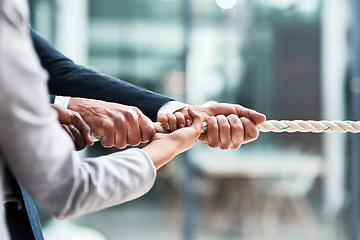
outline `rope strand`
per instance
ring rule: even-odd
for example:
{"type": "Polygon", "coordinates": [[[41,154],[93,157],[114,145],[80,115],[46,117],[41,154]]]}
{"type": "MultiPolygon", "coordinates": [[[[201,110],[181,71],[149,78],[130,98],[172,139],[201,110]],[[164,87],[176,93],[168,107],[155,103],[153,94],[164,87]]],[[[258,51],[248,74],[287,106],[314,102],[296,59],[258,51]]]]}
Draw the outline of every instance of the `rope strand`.
{"type": "MultiPolygon", "coordinates": [[[[292,120],[294,121],[287,120],[283,120],[279,121],[275,120],[269,120],[257,126],[260,132],[274,132],[278,133],[283,132],[290,132],[288,133],[297,132],[304,132],[321,133],[328,132],[326,133],[337,132],[345,133],[347,132],[356,133],[360,133],[360,121],[315,121],[311,120],[307,121],[301,120],[292,120]]],[[[156,122],[158,123],[154,123],[155,129],[157,132],[161,132],[163,133],[168,132],[162,127],[161,123],[156,122]]],[[[202,129],[202,133],[207,132],[207,125],[204,121],[202,129]]]]}
{"type": "Polygon", "coordinates": [[[348,132],[355,133],[360,133],[360,121],[315,121],[311,120],[307,121],[301,120],[296,120],[292,121],[286,120],[279,121],[273,120],[269,120],[257,126],[260,132],[266,132],[306,132],[319,133],[330,132],[328,133],[335,132],[339,132],[344,133],[348,132]]]}

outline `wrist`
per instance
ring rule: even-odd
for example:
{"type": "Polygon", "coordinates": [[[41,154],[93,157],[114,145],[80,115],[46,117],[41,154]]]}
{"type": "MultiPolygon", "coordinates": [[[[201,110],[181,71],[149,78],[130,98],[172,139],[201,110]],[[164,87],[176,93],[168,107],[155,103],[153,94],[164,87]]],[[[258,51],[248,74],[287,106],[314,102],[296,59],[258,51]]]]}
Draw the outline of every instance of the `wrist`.
{"type": "Polygon", "coordinates": [[[67,108],[70,100],[70,97],[64,96],[55,96],[54,104],[64,108],[67,108]]]}
{"type": "Polygon", "coordinates": [[[158,118],[162,116],[164,116],[168,113],[175,113],[175,112],[180,110],[190,105],[181,102],[175,101],[170,101],[166,103],[159,109],[157,116],[158,118]]]}
{"type": "Polygon", "coordinates": [[[141,149],[149,156],[149,157],[152,161],[156,169],[160,168],[170,161],[177,155],[179,154],[177,145],[174,145],[175,143],[169,141],[164,139],[158,139],[150,142],[150,144],[141,149]],[[164,148],[164,144],[166,144],[166,148],[164,148]]]}
{"type": "Polygon", "coordinates": [[[67,109],[74,111],[78,111],[80,106],[84,105],[83,104],[83,99],[81,98],[71,97],[69,100],[67,107],[67,109]]]}

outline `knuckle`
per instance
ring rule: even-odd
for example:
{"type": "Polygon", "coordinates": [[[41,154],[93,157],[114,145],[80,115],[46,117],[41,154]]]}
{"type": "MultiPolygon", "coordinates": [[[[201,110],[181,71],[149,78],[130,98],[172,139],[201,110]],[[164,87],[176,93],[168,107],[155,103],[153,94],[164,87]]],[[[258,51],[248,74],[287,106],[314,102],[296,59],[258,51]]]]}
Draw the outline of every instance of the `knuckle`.
{"type": "Polygon", "coordinates": [[[105,131],[112,131],[110,130],[114,129],[114,122],[112,121],[105,121],[101,124],[103,125],[101,126],[104,130],[105,131]]]}
{"type": "Polygon", "coordinates": [[[159,122],[163,122],[166,121],[167,117],[166,119],[166,116],[160,116],[158,119],[159,122]]]}
{"type": "Polygon", "coordinates": [[[169,114],[166,114],[166,117],[170,120],[175,120],[176,118],[177,117],[173,114],[171,113],[167,113],[169,114]]]}
{"type": "Polygon", "coordinates": [[[175,112],[175,114],[174,115],[178,118],[184,118],[184,114],[180,112],[175,112]]]}
{"type": "Polygon", "coordinates": [[[137,115],[137,108],[132,106],[129,106],[125,111],[121,111],[121,114],[125,115],[123,116],[126,117],[131,117],[135,115],[137,115]]]}
{"type": "Polygon", "coordinates": [[[209,119],[208,123],[207,121],[208,129],[213,129],[217,128],[217,123],[214,121],[209,119]]]}
{"type": "Polygon", "coordinates": [[[137,118],[137,115],[135,113],[131,112],[127,112],[125,113],[124,114],[124,119],[125,117],[124,121],[130,122],[134,122],[137,118]]]}
{"type": "Polygon", "coordinates": [[[83,120],[81,116],[78,112],[73,112],[72,115],[72,122],[74,123],[78,123],[83,121],[83,120]]]}
{"type": "Polygon", "coordinates": [[[142,116],[143,114],[141,110],[136,107],[130,107],[130,111],[126,112],[126,115],[125,115],[128,121],[129,120],[135,120],[139,118],[139,116],[142,116]]]}
{"type": "Polygon", "coordinates": [[[134,112],[134,114],[138,115],[142,115],[142,112],[139,108],[135,107],[131,107],[133,112],[134,112]]]}
{"type": "Polygon", "coordinates": [[[81,118],[81,115],[77,112],[73,112],[74,117],[79,118],[81,118]]]}

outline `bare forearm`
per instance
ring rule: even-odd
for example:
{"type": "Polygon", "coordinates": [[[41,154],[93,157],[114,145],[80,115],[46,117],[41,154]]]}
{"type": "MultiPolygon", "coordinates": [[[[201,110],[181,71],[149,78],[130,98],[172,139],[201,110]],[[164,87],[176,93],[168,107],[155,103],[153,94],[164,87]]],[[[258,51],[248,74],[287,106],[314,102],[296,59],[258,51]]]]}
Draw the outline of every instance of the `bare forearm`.
{"type": "Polygon", "coordinates": [[[171,141],[161,140],[157,140],[159,141],[154,141],[142,149],[150,158],[152,161],[156,169],[158,169],[165,165],[167,163],[177,155],[181,153],[176,146],[177,146],[175,142],[173,144],[171,141]]]}

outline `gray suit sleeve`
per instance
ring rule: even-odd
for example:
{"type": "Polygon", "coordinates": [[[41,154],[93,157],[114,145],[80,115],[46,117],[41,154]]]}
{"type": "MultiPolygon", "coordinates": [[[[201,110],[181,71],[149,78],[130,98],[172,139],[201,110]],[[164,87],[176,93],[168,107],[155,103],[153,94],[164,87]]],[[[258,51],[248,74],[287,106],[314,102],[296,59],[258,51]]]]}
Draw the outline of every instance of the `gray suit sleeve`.
{"type": "Polygon", "coordinates": [[[91,212],[131,200],[145,194],[152,186],[155,180],[156,172],[152,162],[146,154],[140,149],[133,149],[93,159],[86,159],[82,160],[76,155],[71,139],[62,129],[57,120],[56,114],[49,105],[47,88],[46,84],[47,76],[34,52],[28,31],[26,1],[2,0],[2,7],[0,7],[0,126],[0,161],[4,162],[39,204],[48,212],[55,217],[62,218],[74,216],[91,212]]]}

